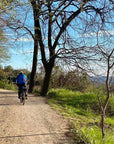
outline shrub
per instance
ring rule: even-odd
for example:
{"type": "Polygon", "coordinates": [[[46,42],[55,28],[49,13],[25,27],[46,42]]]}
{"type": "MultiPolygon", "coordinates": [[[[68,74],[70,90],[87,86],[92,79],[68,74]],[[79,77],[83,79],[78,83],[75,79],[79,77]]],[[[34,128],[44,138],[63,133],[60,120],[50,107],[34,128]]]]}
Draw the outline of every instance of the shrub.
{"type": "Polygon", "coordinates": [[[0,82],[0,88],[11,90],[15,90],[14,84],[9,82],[10,81],[6,79],[2,79],[0,82]]]}

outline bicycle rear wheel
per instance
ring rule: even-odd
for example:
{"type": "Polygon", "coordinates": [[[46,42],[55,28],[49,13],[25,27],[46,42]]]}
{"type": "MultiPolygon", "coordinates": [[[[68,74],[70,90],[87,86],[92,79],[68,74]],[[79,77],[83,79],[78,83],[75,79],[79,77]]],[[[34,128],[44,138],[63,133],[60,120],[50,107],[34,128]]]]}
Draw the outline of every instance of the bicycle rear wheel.
{"type": "Polygon", "coordinates": [[[25,103],[25,92],[23,90],[22,97],[22,102],[24,106],[25,103]]]}
{"type": "Polygon", "coordinates": [[[20,96],[20,103],[24,102],[23,101],[23,95],[21,91],[20,96]]]}
{"type": "Polygon", "coordinates": [[[22,91],[20,93],[20,104],[21,102],[24,106],[25,102],[25,93],[26,92],[22,91]]]}

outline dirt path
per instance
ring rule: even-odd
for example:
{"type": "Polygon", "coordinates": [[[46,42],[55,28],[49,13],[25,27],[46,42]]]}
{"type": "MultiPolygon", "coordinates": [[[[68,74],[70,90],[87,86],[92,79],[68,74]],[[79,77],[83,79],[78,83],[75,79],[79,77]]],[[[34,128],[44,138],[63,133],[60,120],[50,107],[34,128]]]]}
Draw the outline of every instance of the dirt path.
{"type": "Polygon", "coordinates": [[[4,90],[0,90],[0,144],[72,144],[72,142],[69,138],[65,136],[65,132],[69,131],[68,130],[68,126],[67,122],[62,116],[57,114],[54,110],[51,109],[49,105],[45,103],[45,99],[41,97],[36,97],[32,95],[29,95],[28,99],[25,104],[24,106],[20,103],[18,98],[17,97],[17,93],[12,91],[4,90]]]}

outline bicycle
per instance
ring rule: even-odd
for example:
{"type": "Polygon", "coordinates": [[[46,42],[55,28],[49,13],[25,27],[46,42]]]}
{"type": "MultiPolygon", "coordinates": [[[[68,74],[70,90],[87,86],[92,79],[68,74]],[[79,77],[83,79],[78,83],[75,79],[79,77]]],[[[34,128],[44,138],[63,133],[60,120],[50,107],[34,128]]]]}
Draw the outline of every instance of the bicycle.
{"type": "Polygon", "coordinates": [[[20,100],[20,104],[21,102],[24,106],[25,103],[26,95],[26,87],[24,86],[20,86],[19,88],[19,92],[18,92],[20,100]]]}

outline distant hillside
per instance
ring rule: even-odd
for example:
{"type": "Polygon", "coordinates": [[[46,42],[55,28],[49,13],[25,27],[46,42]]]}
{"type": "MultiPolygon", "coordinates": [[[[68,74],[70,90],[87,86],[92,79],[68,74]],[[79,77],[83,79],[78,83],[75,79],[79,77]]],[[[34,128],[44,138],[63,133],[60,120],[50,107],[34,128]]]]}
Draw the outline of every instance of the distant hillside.
{"type": "MultiPolygon", "coordinates": [[[[106,80],[106,76],[91,76],[90,79],[92,82],[99,84],[105,84],[106,80]]],[[[114,76],[111,76],[110,79],[111,84],[114,85],[114,76]]]]}

